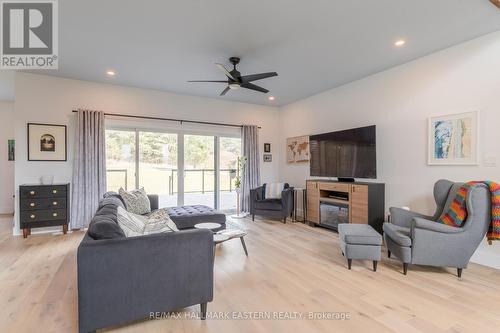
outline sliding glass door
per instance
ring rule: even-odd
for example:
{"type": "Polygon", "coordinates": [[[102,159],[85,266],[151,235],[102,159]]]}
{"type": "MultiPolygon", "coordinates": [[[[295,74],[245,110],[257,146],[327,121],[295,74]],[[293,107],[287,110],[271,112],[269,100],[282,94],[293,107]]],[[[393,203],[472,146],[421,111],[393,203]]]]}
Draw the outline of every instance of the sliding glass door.
{"type": "Polygon", "coordinates": [[[117,192],[120,187],[128,190],[144,187],[147,193],[158,194],[160,207],[168,207],[180,205],[204,205],[225,211],[234,211],[236,204],[236,194],[234,190],[234,179],[237,167],[237,159],[241,154],[241,139],[237,137],[180,133],[172,133],[135,129],[137,130],[107,129],[106,134],[106,145],[108,190],[117,192]]]}
{"type": "Polygon", "coordinates": [[[220,137],[219,140],[219,196],[219,209],[225,211],[236,211],[236,193],[234,189],[234,178],[236,177],[237,165],[237,160],[240,155],[241,157],[241,139],[233,137],[220,137]]]}
{"type": "Polygon", "coordinates": [[[178,195],[178,182],[177,175],[178,165],[177,161],[178,153],[177,149],[178,135],[171,133],[152,132],[138,131],[139,161],[138,167],[139,171],[139,188],[144,187],[146,193],[153,193],[159,195],[159,207],[165,207],[176,206],[178,203],[177,193],[178,195]]]}
{"type": "Polygon", "coordinates": [[[118,191],[120,187],[127,189],[132,189],[136,187],[136,165],[135,161],[136,151],[136,135],[135,131],[123,130],[106,130],[106,154],[107,176],[107,185],[109,191],[118,191]]]}
{"type": "Polygon", "coordinates": [[[215,208],[215,140],[215,136],[193,135],[184,135],[184,205],[204,205],[215,208]]]}

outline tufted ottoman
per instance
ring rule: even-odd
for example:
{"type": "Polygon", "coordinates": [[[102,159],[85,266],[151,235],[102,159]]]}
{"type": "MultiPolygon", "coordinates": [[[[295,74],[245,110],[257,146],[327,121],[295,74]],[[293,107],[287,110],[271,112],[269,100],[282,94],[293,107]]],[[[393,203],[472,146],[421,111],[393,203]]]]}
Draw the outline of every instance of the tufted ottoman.
{"type": "Polygon", "coordinates": [[[194,228],[195,224],[212,222],[221,224],[221,228],[213,231],[222,230],[226,228],[225,221],[226,223],[226,215],[223,213],[207,206],[201,205],[191,205],[189,206],[180,206],[167,208],[167,212],[172,220],[177,226],[180,230],[194,228]]]}
{"type": "Polygon", "coordinates": [[[340,245],[343,255],[348,259],[348,269],[351,269],[352,259],[356,259],[373,260],[373,270],[376,271],[377,267],[377,263],[381,258],[381,252],[382,236],[369,225],[365,224],[349,224],[339,224],[338,229],[340,241],[340,245]]]}

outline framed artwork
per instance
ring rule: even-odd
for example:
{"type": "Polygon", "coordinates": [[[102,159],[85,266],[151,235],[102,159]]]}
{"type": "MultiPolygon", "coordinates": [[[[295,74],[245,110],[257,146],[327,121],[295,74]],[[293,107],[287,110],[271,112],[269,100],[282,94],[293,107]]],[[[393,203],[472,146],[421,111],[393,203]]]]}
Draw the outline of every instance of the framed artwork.
{"type": "Polygon", "coordinates": [[[67,129],[65,125],[42,124],[34,123],[27,123],[28,149],[28,161],[67,161],[67,129]]]}
{"type": "Polygon", "coordinates": [[[266,153],[270,153],[271,151],[271,144],[269,143],[264,143],[264,152],[266,153]]]}
{"type": "Polygon", "coordinates": [[[478,165],[478,120],[479,116],[478,112],[464,113],[433,117],[429,118],[428,127],[429,136],[428,139],[428,165],[478,165]]]}
{"type": "Polygon", "coordinates": [[[8,161],[15,161],[15,140],[11,139],[9,139],[8,142],[8,161]]]}
{"type": "Polygon", "coordinates": [[[309,136],[302,136],[298,137],[287,138],[286,146],[287,154],[286,152],[287,159],[287,163],[296,163],[307,162],[310,160],[309,145],[309,136]]]}
{"type": "Polygon", "coordinates": [[[265,154],[263,155],[264,159],[264,162],[272,162],[272,155],[270,154],[265,154]]]}

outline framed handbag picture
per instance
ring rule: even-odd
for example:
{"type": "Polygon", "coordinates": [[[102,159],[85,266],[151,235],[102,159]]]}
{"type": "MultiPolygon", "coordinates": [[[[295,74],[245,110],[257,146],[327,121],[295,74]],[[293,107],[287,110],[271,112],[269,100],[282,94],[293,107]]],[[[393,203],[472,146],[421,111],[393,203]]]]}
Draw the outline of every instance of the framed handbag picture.
{"type": "Polygon", "coordinates": [[[266,153],[270,153],[271,151],[271,144],[269,143],[264,143],[264,152],[266,153]]]}
{"type": "Polygon", "coordinates": [[[28,161],[67,161],[67,129],[66,125],[41,124],[37,123],[28,123],[27,126],[28,150],[28,161]]]}

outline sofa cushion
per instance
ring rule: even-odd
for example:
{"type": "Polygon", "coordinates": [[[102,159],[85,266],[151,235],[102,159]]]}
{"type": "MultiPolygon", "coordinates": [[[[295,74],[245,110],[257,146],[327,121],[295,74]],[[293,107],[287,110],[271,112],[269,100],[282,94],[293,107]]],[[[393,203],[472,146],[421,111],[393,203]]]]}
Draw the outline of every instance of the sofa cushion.
{"type": "Polygon", "coordinates": [[[116,218],[117,209],[117,205],[110,203],[106,204],[102,204],[102,199],[100,205],[89,226],[88,230],[89,236],[96,240],[105,239],[124,238],[125,235],[120,227],[118,226],[116,218]]]}
{"type": "Polygon", "coordinates": [[[125,207],[125,203],[121,197],[117,192],[111,191],[107,191],[103,196],[104,200],[105,198],[109,198],[111,197],[119,199],[123,206],[125,207]]]}
{"type": "Polygon", "coordinates": [[[281,211],[283,207],[282,202],[280,199],[271,199],[267,200],[258,200],[253,203],[255,209],[260,210],[270,210],[281,211]]]}
{"type": "Polygon", "coordinates": [[[117,197],[108,197],[101,199],[99,203],[99,207],[97,213],[99,213],[99,211],[107,206],[114,206],[116,210],[117,205],[118,206],[122,206],[120,207],[125,208],[125,206],[121,199],[117,197]]]}
{"type": "Polygon", "coordinates": [[[96,219],[91,222],[89,226],[88,231],[89,236],[95,240],[110,239],[114,239],[125,238],[125,235],[121,228],[118,225],[118,224],[108,217],[100,219],[96,219]]]}
{"type": "Polygon", "coordinates": [[[409,247],[412,245],[411,234],[411,229],[409,228],[403,227],[390,223],[384,223],[383,226],[383,230],[386,235],[393,241],[397,244],[401,245],[402,246],[409,247]]]}
{"type": "Polygon", "coordinates": [[[126,209],[132,213],[141,215],[146,214],[151,212],[151,205],[148,197],[144,189],[144,188],[139,189],[131,191],[126,191],[122,188],[119,189],[119,194],[125,203],[126,209]]]}
{"type": "Polygon", "coordinates": [[[366,245],[382,245],[382,236],[369,225],[365,224],[351,224],[345,223],[343,224],[339,224],[338,227],[339,236],[343,242],[347,244],[366,245]]]}
{"type": "Polygon", "coordinates": [[[190,206],[183,206],[171,207],[166,209],[169,216],[179,229],[184,229],[193,228],[195,224],[202,223],[209,223],[209,222],[221,224],[221,229],[225,229],[226,218],[225,214],[207,206],[201,205],[192,205],[190,206]]]}

